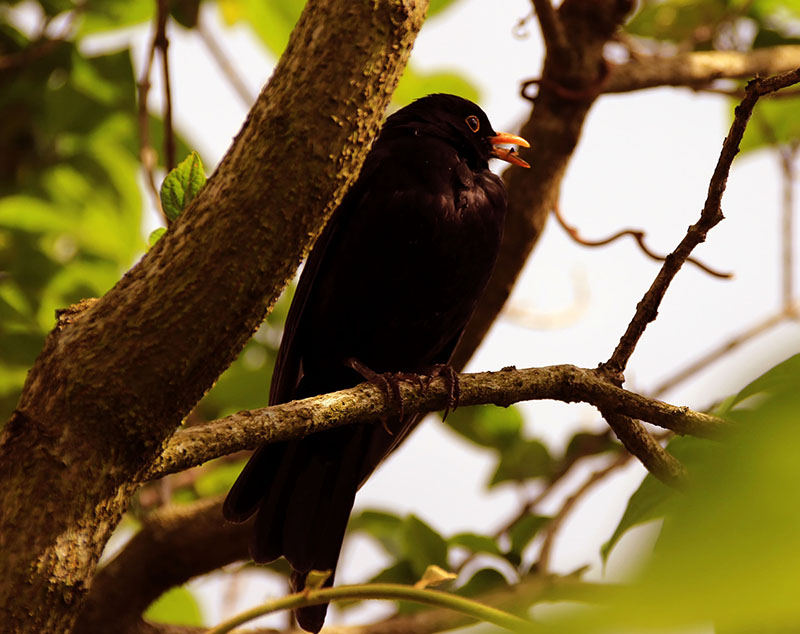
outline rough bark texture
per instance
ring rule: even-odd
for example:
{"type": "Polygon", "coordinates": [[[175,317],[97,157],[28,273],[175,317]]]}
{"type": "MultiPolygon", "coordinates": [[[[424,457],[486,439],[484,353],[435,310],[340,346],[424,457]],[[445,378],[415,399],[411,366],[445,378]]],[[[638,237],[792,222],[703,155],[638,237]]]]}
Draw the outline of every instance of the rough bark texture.
{"type": "Polygon", "coordinates": [[[226,522],[221,515],[222,499],[207,499],[191,505],[167,508],[151,517],[120,554],[100,570],[93,580],[93,590],[71,634],[92,634],[105,631],[112,625],[115,632],[135,631],[143,626],[141,616],[148,606],[164,592],[211,568],[217,568],[236,560],[247,559],[248,538],[252,530],[252,523],[234,524],[226,522]]]}
{"type": "MultiPolygon", "coordinates": [[[[379,423],[387,407],[393,407],[379,387],[365,383],[357,387],[260,409],[240,412],[218,420],[201,424],[176,432],[166,445],[163,453],[151,466],[150,479],[182,471],[218,457],[265,444],[300,438],[320,431],[357,422],[379,423]]],[[[601,372],[568,365],[558,365],[539,368],[517,369],[459,375],[459,407],[491,403],[503,406],[526,400],[549,399],[592,404],[606,415],[623,415],[645,421],[677,433],[709,438],[719,437],[730,427],[723,419],[645,397],[612,384],[601,372]]],[[[446,381],[439,377],[426,387],[402,383],[398,387],[406,414],[440,410],[447,406],[449,393],[446,381]]]]}
{"type": "Polygon", "coordinates": [[[310,0],[280,61],[231,148],[205,188],[150,252],[104,297],[63,315],[29,374],[18,407],[0,439],[0,571],[0,630],[14,632],[67,632],[71,627],[100,553],[125,508],[134,484],[180,421],[238,353],[294,271],[316,232],[357,172],[403,68],[427,6],[425,0],[377,0],[365,4],[335,0],[310,0]]]}
{"type": "MultiPolygon", "coordinates": [[[[631,0],[564,0],[557,13],[557,20],[566,46],[558,47],[557,42],[549,41],[539,92],[530,118],[519,133],[531,143],[531,150],[521,150],[521,155],[532,164],[529,170],[511,168],[504,173],[509,197],[503,246],[487,290],[457,349],[454,362],[455,367],[463,367],[479,344],[507,300],[519,274],[543,230],[546,218],[557,199],[561,182],[569,160],[579,140],[584,120],[597,95],[606,71],[602,49],[634,4],[631,0]]],[[[546,14],[545,7],[536,5],[541,14],[546,14]]]]}

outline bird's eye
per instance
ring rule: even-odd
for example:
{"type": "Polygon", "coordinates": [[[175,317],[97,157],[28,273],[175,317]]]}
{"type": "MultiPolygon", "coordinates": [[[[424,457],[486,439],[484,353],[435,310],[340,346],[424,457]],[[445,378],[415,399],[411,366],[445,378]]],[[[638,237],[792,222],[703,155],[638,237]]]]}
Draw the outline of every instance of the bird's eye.
{"type": "Polygon", "coordinates": [[[477,133],[480,128],[480,122],[477,116],[473,115],[469,115],[471,116],[466,117],[465,121],[472,132],[477,133]]]}

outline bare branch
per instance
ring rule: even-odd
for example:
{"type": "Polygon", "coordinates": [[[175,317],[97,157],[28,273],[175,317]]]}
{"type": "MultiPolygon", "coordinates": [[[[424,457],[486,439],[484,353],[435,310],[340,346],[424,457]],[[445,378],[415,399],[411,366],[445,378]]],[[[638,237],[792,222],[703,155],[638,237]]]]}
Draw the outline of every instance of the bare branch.
{"type": "Polygon", "coordinates": [[[537,564],[537,569],[540,574],[547,574],[549,567],[555,538],[564,521],[579,500],[596,484],[602,480],[608,475],[626,464],[631,459],[631,454],[624,453],[619,455],[604,467],[594,472],[584,481],[582,485],[569,496],[549,522],[545,530],[544,537],[537,564]]]}
{"type": "Polygon", "coordinates": [[[721,199],[725,189],[730,166],[739,149],[739,145],[756,102],[762,96],[800,82],[800,68],[785,74],[751,81],[746,88],[746,98],[735,108],[735,116],[728,135],[724,141],[719,159],[710,182],[707,199],[698,222],[691,226],[681,243],[667,258],[653,283],[637,306],[636,313],[610,359],[600,366],[601,371],[620,379],[629,359],[648,324],[656,318],[659,306],[672,280],[695,247],[706,239],[707,232],[724,218],[721,209],[721,199]]]}
{"type": "MultiPolygon", "coordinates": [[[[644,231],[640,230],[629,229],[621,230],[607,238],[598,240],[589,240],[581,237],[577,228],[568,224],[561,214],[559,205],[554,205],[553,212],[555,217],[561,226],[575,242],[584,246],[593,247],[605,246],[627,235],[629,235],[634,238],[643,252],[649,257],[657,261],[663,261],[667,258],[651,251],[644,241],[645,235],[644,231]]],[[[732,277],[732,273],[725,273],[719,272],[704,264],[695,258],[689,257],[686,261],[693,264],[710,275],[724,279],[728,279],[732,277]]]]}
{"type": "Polygon", "coordinates": [[[169,11],[166,0],[157,0],[157,30],[154,40],[154,44],[160,52],[162,67],[162,77],[164,85],[164,111],[163,115],[164,131],[164,143],[165,165],[167,172],[175,168],[175,143],[172,119],[172,99],[168,58],[168,51],[169,41],[166,35],[166,27],[169,16],[169,11]]]}
{"type": "Polygon", "coordinates": [[[732,51],[703,51],[680,54],[670,57],[636,56],[624,64],[612,65],[610,75],[603,87],[604,93],[619,93],[661,86],[704,87],[719,79],[740,79],[771,75],[800,67],[800,45],[784,45],[744,52],[732,51]]]}
{"type": "MultiPolygon", "coordinates": [[[[253,449],[262,444],[299,438],[322,430],[346,424],[378,421],[387,407],[384,394],[378,387],[366,383],[350,389],[232,415],[225,418],[176,432],[146,476],[151,479],[188,468],[220,456],[244,449],[253,449]]],[[[567,365],[460,375],[461,406],[493,403],[504,407],[521,400],[552,399],[573,402],[583,401],[597,406],[605,416],[623,415],[644,420],[680,433],[713,438],[729,425],[723,419],[649,399],[611,384],[598,372],[567,365]]],[[[435,378],[428,389],[405,383],[400,386],[405,414],[443,409],[447,405],[448,393],[446,382],[441,378],[435,378]]],[[[627,436],[637,442],[632,431],[627,436]]]]}
{"type": "Polygon", "coordinates": [[[243,105],[248,108],[251,106],[255,98],[243,79],[230,61],[227,55],[212,33],[202,19],[202,13],[198,18],[196,29],[199,34],[202,41],[236,93],[243,105]]]}
{"type": "Polygon", "coordinates": [[[726,354],[767,331],[787,319],[787,314],[777,313],[741,332],[705,354],[700,358],[680,370],[659,384],[652,390],[652,394],[657,397],[683,382],[701,370],[718,360],[726,354]]]}

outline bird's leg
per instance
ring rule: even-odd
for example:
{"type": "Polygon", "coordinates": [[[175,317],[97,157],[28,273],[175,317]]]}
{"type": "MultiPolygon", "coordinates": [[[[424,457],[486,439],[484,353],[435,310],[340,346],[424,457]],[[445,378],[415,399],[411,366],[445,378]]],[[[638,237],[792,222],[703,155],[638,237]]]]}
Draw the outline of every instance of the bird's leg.
{"type": "Polygon", "coordinates": [[[445,420],[449,412],[455,410],[458,406],[461,392],[460,388],[459,375],[451,365],[447,364],[437,364],[431,367],[426,380],[425,389],[428,389],[433,378],[438,377],[442,377],[448,392],[448,398],[442,419],[445,420]]]}
{"type": "MultiPolygon", "coordinates": [[[[404,406],[399,387],[401,381],[415,384],[422,390],[423,384],[421,377],[414,373],[395,373],[391,372],[377,373],[355,358],[347,358],[344,363],[361,375],[365,380],[381,389],[387,402],[395,401],[399,411],[398,421],[402,421],[404,417],[404,406]]],[[[395,435],[389,428],[386,412],[381,415],[381,424],[390,435],[395,435]]]]}

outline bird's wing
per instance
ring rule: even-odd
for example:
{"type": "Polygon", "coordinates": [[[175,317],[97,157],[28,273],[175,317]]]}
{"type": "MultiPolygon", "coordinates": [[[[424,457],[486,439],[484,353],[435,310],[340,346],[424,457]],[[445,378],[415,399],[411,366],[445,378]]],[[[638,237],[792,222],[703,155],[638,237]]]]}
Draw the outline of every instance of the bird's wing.
{"type": "Polygon", "coordinates": [[[329,247],[337,235],[341,226],[348,215],[348,211],[362,195],[360,184],[365,173],[375,169],[368,159],[363,167],[361,176],[345,195],[341,203],[334,212],[315,243],[306,261],[285,322],[284,331],[273,372],[268,404],[273,405],[293,400],[295,391],[302,375],[301,360],[296,348],[296,336],[305,307],[311,294],[317,276],[329,247]]]}

